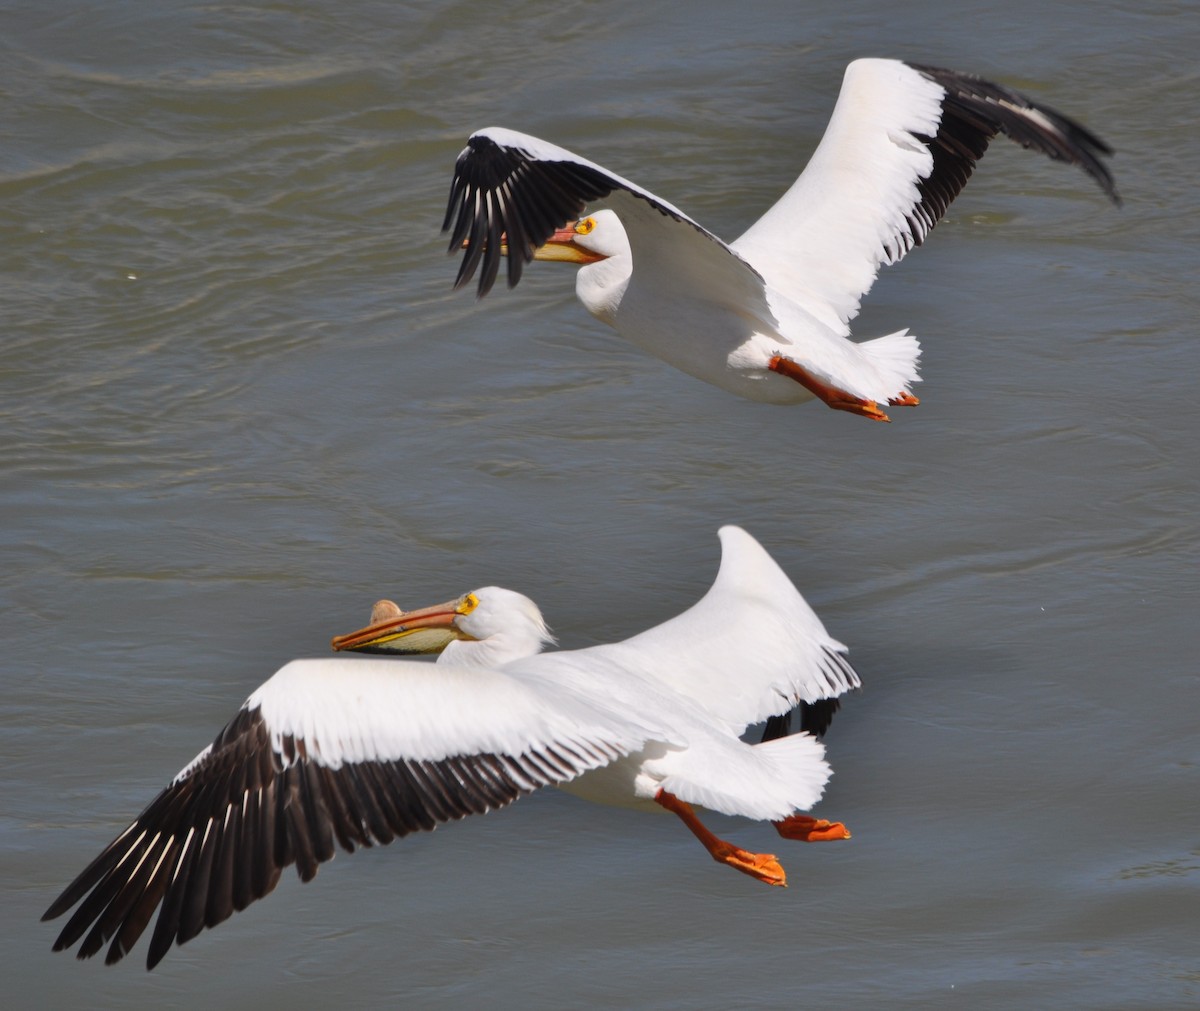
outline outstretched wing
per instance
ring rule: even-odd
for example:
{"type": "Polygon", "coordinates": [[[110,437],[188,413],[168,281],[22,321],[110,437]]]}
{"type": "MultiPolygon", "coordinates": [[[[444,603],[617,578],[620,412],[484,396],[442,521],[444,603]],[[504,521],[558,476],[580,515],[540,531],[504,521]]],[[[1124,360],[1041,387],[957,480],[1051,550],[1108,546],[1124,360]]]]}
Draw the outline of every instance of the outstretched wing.
{"type": "Polygon", "coordinates": [[[1101,159],[1112,151],[1103,141],[1077,123],[1007,87],[954,71],[890,60],[862,59],[848,65],[835,109],[821,141],[803,173],[772,208],[731,245],[775,287],[844,335],[883,263],[894,263],[922,242],[966,183],[992,138],[1001,132],[1022,146],[1081,167],[1114,202],[1120,202],[1110,172],[1101,159]]]}
{"type": "Polygon", "coordinates": [[[829,635],[821,621],[777,564],[751,534],[733,525],[720,529],[722,555],[717,577],[705,596],[685,612],[624,642],[593,647],[585,652],[610,656],[625,669],[641,669],[678,693],[695,700],[739,733],[747,726],[787,712],[800,704],[832,699],[861,686],[860,678],[846,657],[847,648],[829,635]]]}
{"type": "Polygon", "coordinates": [[[584,704],[493,670],[463,670],[395,660],[294,660],[252,694],[237,716],[64,891],[42,918],[53,919],[80,903],[53,946],[62,951],[85,935],[78,957],[90,957],[111,939],[106,961],[111,964],[128,953],[161,903],[147,958],[151,969],[175,942],[183,943],[273,890],[284,868],[294,863],[302,880],[309,881],[340,846],[349,851],[500,807],[544,785],[564,783],[633,749],[641,740],[610,718],[591,716],[584,704]]]}

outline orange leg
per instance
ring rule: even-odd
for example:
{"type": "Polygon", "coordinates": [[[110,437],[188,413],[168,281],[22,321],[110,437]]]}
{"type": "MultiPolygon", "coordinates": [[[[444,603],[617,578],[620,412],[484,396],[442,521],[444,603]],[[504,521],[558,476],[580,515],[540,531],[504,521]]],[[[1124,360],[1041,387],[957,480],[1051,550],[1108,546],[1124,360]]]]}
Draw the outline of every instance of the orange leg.
{"type": "Polygon", "coordinates": [[[890,420],[874,401],[862,399],[818,379],[807,370],[794,361],[782,356],[776,355],[769,360],[768,368],[799,383],[833,409],[851,412],[872,420],[886,422],[890,420]]]}
{"type": "Polygon", "coordinates": [[[776,886],[786,886],[786,874],[774,855],[751,853],[718,838],[701,823],[691,806],[661,788],[655,796],[655,801],[667,810],[676,814],[700,841],[714,859],[768,884],[776,886]]]}
{"type": "MultiPolygon", "coordinates": [[[[796,381],[833,409],[851,412],[872,420],[888,422],[889,418],[878,406],[876,402],[859,398],[848,392],[823,382],[802,366],[790,359],[778,355],[771,358],[768,364],[769,369],[796,381]]],[[[903,392],[888,400],[888,406],[917,406],[921,401],[911,393],[903,392]]]]}
{"type": "Polygon", "coordinates": [[[839,840],[851,838],[851,834],[842,823],[813,818],[803,815],[795,814],[774,824],[780,836],[789,839],[810,842],[839,840]]]}

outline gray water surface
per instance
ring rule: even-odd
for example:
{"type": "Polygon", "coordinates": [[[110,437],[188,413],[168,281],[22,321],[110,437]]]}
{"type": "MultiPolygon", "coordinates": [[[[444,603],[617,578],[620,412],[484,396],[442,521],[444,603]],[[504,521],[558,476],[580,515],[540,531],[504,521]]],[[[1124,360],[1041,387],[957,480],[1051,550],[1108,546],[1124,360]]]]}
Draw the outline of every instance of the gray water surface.
{"type": "Polygon", "coordinates": [[[141,4],[11,4],[0,20],[0,435],[0,613],[4,644],[1,959],[5,1006],[1175,1008],[1200,1002],[1200,684],[1197,677],[1197,276],[1200,271],[1198,8],[1152,3],[764,4],[414,3],[141,4]],[[708,587],[724,522],[744,524],[776,557],[852,655],[866,689],[846,702],[827,739],[835,776],[817,814],[846,822],[854,839],[821,847],[782,843],[766,825],[713,817],[714,829],[745,846],[780,853],[792,887],[774,891],[714,864],[676,820],[598,808],[550,791],[503,811],[330,864],[306,887],[289,874],[272,896],[143,971],[145,941],[116,969],[49,951],[61,925],[37,920],[59,891],[286,659],[326,653],[329,635],[357,627],[380,595],[414,607],[495,582],[534,596],[566,649],[624,637],[682,610],[708,587]],[[926,246],[880,279],[855,330],[863,338],[908,326],[924,341],[922,404],[879,426],[814,405],[776,409],[737,400],[636,352],[576,305],[570,269],[539,263],[515,292],[455,293],[439,227],[454,159],[471,130],[498,123],[549,138],[638,181],[727,238],[741,233],[793,179],[822,132],[846,63],[862,54],[907,57],[999,78],[1082,120],[1111,142],[1124,209],[1113,209],[1083,174],[998,142],[926,246]]]}

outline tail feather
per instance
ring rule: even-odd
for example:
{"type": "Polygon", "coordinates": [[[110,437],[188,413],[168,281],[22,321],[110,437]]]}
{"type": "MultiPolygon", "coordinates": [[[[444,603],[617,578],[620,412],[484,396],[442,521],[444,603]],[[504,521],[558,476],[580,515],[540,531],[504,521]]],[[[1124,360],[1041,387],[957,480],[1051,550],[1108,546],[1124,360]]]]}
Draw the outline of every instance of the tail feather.
{"type": "Polygon", "coordinates": [[[833,771],[824,757],[825,747],[807,732],[755,745],[754,750],[760,757],[769,759],[780,787],[783,801],[789,806],[788,814],[809,809],[819,801],[833,771]]]}
{"type": "Polygon", "coordinates": [[[871,364],[878,377],[879,388],[870,394],[871,399],[885,400],[902,393],[911,393],[910,385],[920,381],[918,365],[921,351],[920,343],[906,328],[856,345],[871,364]]]}
{"type": "Polygon", "coordinates": [[[717,812],[760,820],[779,820],[810,808],[818,802],[833,771],[824,758],[824,746],[810,735],[803,733],[751,746],[743,744],[725,755],[720,770],[706,763],[703,767],[693,767],[689,751],[672,755],[670,772],[661,781],[662,788],[683,800],[717,812]]]}

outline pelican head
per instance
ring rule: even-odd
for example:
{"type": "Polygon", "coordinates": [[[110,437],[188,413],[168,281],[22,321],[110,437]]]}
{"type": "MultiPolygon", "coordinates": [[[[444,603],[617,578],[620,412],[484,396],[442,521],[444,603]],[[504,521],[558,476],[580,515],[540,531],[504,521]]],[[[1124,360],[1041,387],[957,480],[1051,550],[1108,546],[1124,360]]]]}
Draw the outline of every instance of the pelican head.
{"type": "Polygon", "coordinates": [[[548,240],[534,251],[534,258],[538,260],[591,264],[613,257],[630,257],[630,246],[624,227],[616,213],[610,210],[600,210],[578,220],[569,222],[562,228],[554,232],[548,240]]]}
{"type": "Polygon", "coordinates": [[[461,664],[498,664],[537,653],[553,639],[536,604],[521,593],[498,587],[485,587],[440,604],[405,612],[391,601],[380,601],[373,608],[369,625],[357,631],[333,638],[331,645],[334,650],[382,654],[441,654],[441,660],[461,664]]]}
{"type": "Polygon", "coordinates": [[[617,214],[610,210],[600,210],[567,225],[553,234],[545,243],[534,251],[534,259],[582,264],[576,279],[576,295],[592,316],[612,326],[633,270],[632,252],[625,228],[617,214]]]}

